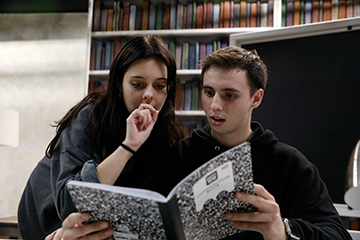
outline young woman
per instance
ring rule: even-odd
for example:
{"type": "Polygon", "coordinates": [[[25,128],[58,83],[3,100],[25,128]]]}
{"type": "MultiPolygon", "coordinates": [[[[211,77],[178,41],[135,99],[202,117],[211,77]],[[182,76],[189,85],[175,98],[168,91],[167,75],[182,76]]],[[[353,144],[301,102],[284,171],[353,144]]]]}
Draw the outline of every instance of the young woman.
{"type": "Polygon", "coordinates": [[[31,174],[22,196],[18,210],[19,229],[24,239],[44,239],[48,234],[61,227],[62,221],[72,212],[76,211],[66,187],[67,181],[72,179],[76,180],[130,187],[139,187],[149,168],[168,147],[182,138],[182,133],[174,112],[174,107],[176,84],[176,65],[173,57],[160,38],[153,36],[139,36],[131,39],[126,42],[114,59],[111,66],[107,85],[104,89],[91,93],[69,111],[57,124],[57,133],[47,148],[46,154],[31,174]]]}

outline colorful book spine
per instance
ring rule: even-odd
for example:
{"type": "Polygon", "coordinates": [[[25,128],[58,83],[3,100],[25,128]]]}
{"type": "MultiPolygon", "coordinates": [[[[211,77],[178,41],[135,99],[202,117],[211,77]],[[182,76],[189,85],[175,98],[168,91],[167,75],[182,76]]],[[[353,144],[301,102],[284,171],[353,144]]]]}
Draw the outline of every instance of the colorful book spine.
{"type": "Polygon", "coordinates": [[[129,21],[129,30],[131,31],[135,30],[136,13],[137,6],[135,5],[130,5],[129,21]]]}
{"type": "Polygon", "coordinates": [[[184,106],[184,110],[189,111],[191,110],[192,88],[192,82],[193,81],[189,80],[187,82],[186,80],[185,87],[184,106]]]}
{"type": "Polygon", "coordinates": [[[182,69],[189,69],[189,42],[185,41],[184,43],[183,41],[182,52],[182,69]]]}
{"type": "Polygon", "coordinates": [[[160,1],[156,3],[156,23],[155,28],[156,30],[160,30],[162,29],[163,17],[163,2],[160,1]]]}
{"type": "Polygon", "coordinates": [[[142,30],[148,30],[149,28],[149,10],[150,4],[149,0],[143,0],[143,7],[142,11],[143,9],[142,24],[142,30]]]}
{"type": "Polygon", "coordinates": [[[156,5],[154,4],[150,4],[149,9],[149,30],[155,30],[156,24],[156,5]]]}

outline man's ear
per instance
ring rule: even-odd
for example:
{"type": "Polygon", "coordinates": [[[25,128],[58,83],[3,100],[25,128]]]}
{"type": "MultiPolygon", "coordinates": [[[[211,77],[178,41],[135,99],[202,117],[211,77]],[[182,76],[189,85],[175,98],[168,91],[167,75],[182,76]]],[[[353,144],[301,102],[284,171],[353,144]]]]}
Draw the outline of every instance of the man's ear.
{"type": "Polygon", "coordinates": [[[254,93],[253,98],[253,108],[255,108],[259,107],[262,101],[264,93],[264,90],[261,88],[260,88],[254,93]]]}

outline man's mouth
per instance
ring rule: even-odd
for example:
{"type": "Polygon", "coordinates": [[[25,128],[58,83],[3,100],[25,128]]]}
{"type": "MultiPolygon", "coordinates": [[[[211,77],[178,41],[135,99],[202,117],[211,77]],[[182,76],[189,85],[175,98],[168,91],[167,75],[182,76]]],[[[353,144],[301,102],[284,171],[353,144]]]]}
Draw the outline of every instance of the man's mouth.
{"type": "Polygon", "coordinates": [[[218,126],[225,122],[225,119],[215,116],[211,116],[213,117],[210,117],[211,121],[212,124],[216,126],[218,126]]]}

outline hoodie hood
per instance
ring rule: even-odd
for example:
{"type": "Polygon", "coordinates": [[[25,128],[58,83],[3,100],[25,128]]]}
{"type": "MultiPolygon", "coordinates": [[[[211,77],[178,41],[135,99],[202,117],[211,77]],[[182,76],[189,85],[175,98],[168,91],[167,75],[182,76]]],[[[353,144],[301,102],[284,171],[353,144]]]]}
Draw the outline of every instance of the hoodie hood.
{"type": "MultiPolygon", "coordinates": [[[[278,142],[278,140],[275,136],[273,132],[269,130],[264,130],[260,123],[254,121],[252,122],[251,123],[251,128],[254,133],[251,139],[250,138],[251,147],[255,150],[259,148],[263,148],[269,146],[278,142]]],[[[191,137],[197,140],[198,141],[202,141],[207,143],[207,144],[211,143],[220,147],[224,150],[229,148],[223,146],[216,141],[216,140],[212,138],[211,133],[211,129],[209,125],[205,125],[202,129],[197,129],[193,132],[191,137]]]]}

